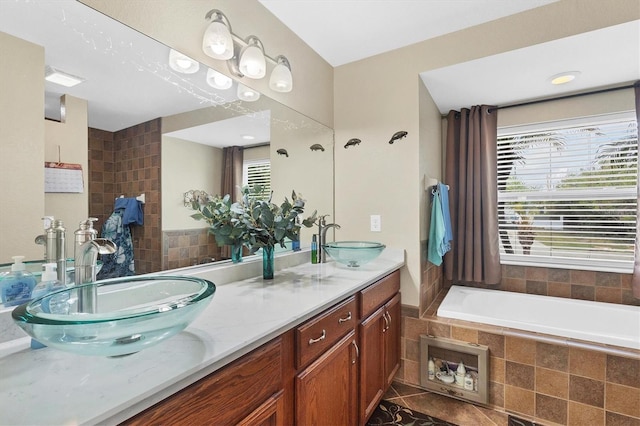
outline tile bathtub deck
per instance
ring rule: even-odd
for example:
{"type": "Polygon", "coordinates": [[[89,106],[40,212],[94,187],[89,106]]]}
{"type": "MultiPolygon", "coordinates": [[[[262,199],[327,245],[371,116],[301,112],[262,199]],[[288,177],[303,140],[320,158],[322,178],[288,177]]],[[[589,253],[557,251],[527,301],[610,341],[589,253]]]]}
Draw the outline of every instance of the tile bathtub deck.
{"type": "Polygon", "coordinates": [[[508,415],[500,412],[461,401],[398,382],[393,382],[383,399],[387,400],[419,412],[425,414],[462,426],[508,426],[508,415]]]}

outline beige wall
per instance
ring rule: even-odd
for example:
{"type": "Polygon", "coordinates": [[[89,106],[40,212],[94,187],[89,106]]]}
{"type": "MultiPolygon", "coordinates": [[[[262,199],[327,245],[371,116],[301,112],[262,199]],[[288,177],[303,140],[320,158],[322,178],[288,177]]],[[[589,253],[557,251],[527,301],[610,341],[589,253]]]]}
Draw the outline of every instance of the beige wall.
{"type": "Polygon", "coordinates": [[[264,45],[266,53],[273,57],[281,54],[287,57],[291,65],[294,78],[294,87],[291,93],[274,93],[268,86],[268,78],[257,80],[247,78],[241,79],[244,84],[328,126],[333,127],[333,68],[311,49],[258,2],[254,0],[191,0],[187,1],[165,0],[138,0],[134,2],[127,0],[80,0],[84,3],[92,7],[221,72],[230,75],[226,62],[213,59],[202,53],[202,36],[206,28],[205,14],[213,8],[221,10],[229,19],[234,33],[242,37],[257,35],[264,45]]]}
{"type": "Polygon", "coordinates": [[[284,54],[291,60],[295,82],[294,91],[289,94],[276,94],[268,89],[266,79],[258,81],[245,79],[244,83],[335,129],[335,221],[343,227],[336,236],[340,239],[374,239],[395,247],[405,247],[407,265],[402,271],[403,304],[418,306],[421,278],[421,259],[420,242],[426,236],[425,213],[424,174],[436,175],[434,156],[440,158],[441,130],[436,122],[434,105],[422,88],[417,75],[421,72],[533,45],[633,20],[640,18],[637,0],[561,0],[555,3],[333,69],[254,0],[220,0],[213,3],[207,0],[173,1],[81,0],[87,4],[100,10],[198,60],[226,73],[226,65],[205,56],[200,48],[205,12],[214,7],[223,10],[232,23],[234,32],[242,35],[257,34],[262,39],[269,54],[284,54]],[[382,233],[372,233],[369,229],[369,217],[372,213],[382,216],[382,233]],[[400,130],[408,131],[408,137],[391,145],[387,143],[392,134],[400,130]],[[359,137],[363,142],[355,148],[342,149],[347,139],[359,137]]]}
{"type": "Polygon", "coordinates": [[[0,76],[0,230],[0,263],[12,262],[11,256],[22,255],[27,259],[43,259],[44,248],[34,243],[35,234],[24,230],[36,230],[43,229],[41,219],[44,214],[44,119],[44,48],[0,32],[0,76]]]}
{"type": "Polygon", "coordinates": [[[421,275],[419,241],[425,229],[422,223],[427,217],[419,212],[424,208],[423,189],[423,172],[429,172],[428,159],[431,154],[438,155],[437,149],[441,142],[440,132],[435,131],[424,138],[419,132],[421,128],[420,117],[430,112],[419,112],[419,107],[432,108],[426,99],[419,104],[420,92],[418,78],[420,72],[447,66],[637,19],[640,15],[637,0],[618,0],[603,2],[596,0],[562,0],[555,3],[433,39],[336,68],[334,76],[334,126],[337,147],[353,136],[363,140],[359,150],[336,150],[336,220],[343,225],[343,237],[358,239],[378,239],[389,245],[406,248],[407,266],[402,270],[401,287],[404,304],[418,306],[421,275]],[[375,234],[369,231],[369,214],[382,214],[382,233],[375,234]],[[407,138],[391,146],[385,142],[397,130],[408,130],[407,138]]]}
{"type": "Polygon", "coordinates": [[[205,221],[196,221],[189,216],[194,212],[184,206],[182,194],[190,190],[203,190],[212,195],[219,194],[221,186],[221,171],[223,166],[222,155],[222,149],[166,136],[162,136],[161,153],[162,211],[162,231],[204,228],[208,226],[205,221]]]}
{"type": "Polygon", "coordinates": [[[74,256],[73,233],[78,228],[79,222],[88,218],[89,181],[88,176],[88,130],[87,101],[64,94],[61,98],[62,113],[60,122],[45,120],[45,161],[79,164],[82,166],[84,189],[83,193],[45,193],[44,200],[45,205],[44,211],[46,216],[51,216],[63,221],[64,225],[67,230],[66,245],[66,255],[71,258],[74,256]]]}

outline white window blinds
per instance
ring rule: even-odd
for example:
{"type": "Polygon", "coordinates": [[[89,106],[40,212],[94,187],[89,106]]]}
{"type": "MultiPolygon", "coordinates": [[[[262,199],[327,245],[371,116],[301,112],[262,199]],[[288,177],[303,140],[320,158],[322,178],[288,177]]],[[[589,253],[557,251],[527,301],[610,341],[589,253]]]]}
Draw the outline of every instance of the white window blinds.
{"type": "Polygon", "coordinates": [[[607,116],[519,128],[500,129],[498,139],[498,208],[502,263],[573,268],[609,271],[628,272],[632,269],[636,228],[638,156],[637,124],[634,116],[627,114],[622,116],[607,116]]]}
{"type": "Polygon", "coordinates": [[[271,179],[270,160],[268,159],[245,161],[243,164],[243,186],[247,185],[253,187],[260,185],[263,189],[261,198],[268,198],[271,192],[271,179]]]}

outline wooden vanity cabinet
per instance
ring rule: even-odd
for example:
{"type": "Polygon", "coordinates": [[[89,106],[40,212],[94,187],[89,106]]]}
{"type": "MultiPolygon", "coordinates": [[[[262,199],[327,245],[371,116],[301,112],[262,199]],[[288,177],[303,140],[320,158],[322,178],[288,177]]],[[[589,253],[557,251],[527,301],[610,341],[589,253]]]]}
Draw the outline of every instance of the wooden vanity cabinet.
{"type": "Polygon", "coordinates": [[[320,425],[355,425],[357,421],[358,385],[357,379],[359,351],[356,340],[357,310],[356,297],[352,296],[343,302],[319,315],[296,329],[296,364],[298,371],[295,377],[295,416],[296,424],[305,426],[320,425]]]}
{"type": "Polygon", "coordinates": [[[360,390],[359,407],[359,423],[364,425],[379,403],[391,382],[399,367],[400,333],[400,319],[401,313],[399,288],[400,284],[399,272],[396,271],[369,287],[360,292],[361,304],[361,321],[359,327],[361,356],[360,361],[360,373],[359,386],[360,390]]]}
{"type": "Polygon", "coordinates": [[[277,338],[253,351],[222,369],[202,379],[123,423],[127,425],[195,425],[204,424],[227,425],[241,424],[246,425],[284,425],[289,423],[288,419],[285,394],[285,361],[292,350],[290,340],[286,335],[277,338]]]}
{"type": "Polygon", "coordinates": [[[259,426],[299,425],[303,426],[346,425],[365,424],[391,382],[399,366],[400,313],[399,272],[395,271],[377,282],[224,367],[124,422],[127,425],[197,425],[201,424],[259,426]]]}

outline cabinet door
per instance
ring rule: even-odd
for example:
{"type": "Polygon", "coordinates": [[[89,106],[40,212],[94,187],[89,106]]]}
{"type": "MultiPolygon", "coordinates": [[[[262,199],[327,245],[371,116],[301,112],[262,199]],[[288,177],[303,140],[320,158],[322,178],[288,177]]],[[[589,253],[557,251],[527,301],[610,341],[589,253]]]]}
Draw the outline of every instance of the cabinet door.
{"type": "Polygon", "coordinates": [[[360,349],[360,424],[364,424],[373,412],[383,395],[386,380],[384,368],[384,351],[385,347],[384,340],[386,321],[384,318],[385,306],[382,306],[362,322],[360,326],[360,340],[361,344],[360,349]]]}
{"type": "Polygon", "coordinates": [[[309,366],[296,376],[296,424],[305,426],[320,425],[356,425],[357,383],[357,351],[355,345],[355,330],[351,332],[328,350],[309,366]]]}
{"type": "Polygon", "coordinates": [[[237,426],[280,426],[284,425],[284,403],[283,392],[281,391],[272,396],[253,412],[238,423],[237,426]]]}
{"type": "Polygon", "coordinates": [[[386,310],[385,313],[388,322],[384,336],[385,343],[384,360],[386,384],[385,391],[391,383],[400,365],[400,346],[401,324],[401,315],[400,294],[396,294],[385,306],[386,310]]]}

